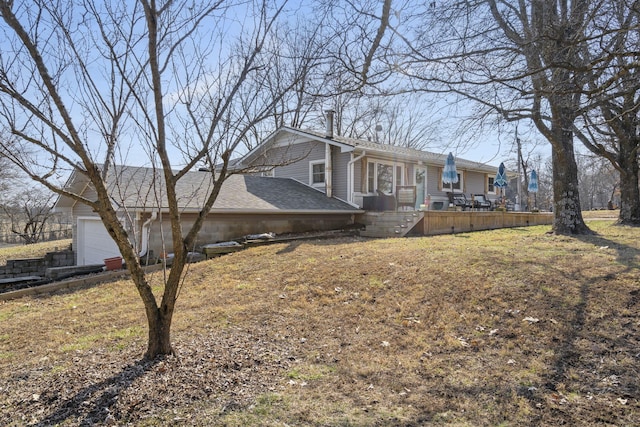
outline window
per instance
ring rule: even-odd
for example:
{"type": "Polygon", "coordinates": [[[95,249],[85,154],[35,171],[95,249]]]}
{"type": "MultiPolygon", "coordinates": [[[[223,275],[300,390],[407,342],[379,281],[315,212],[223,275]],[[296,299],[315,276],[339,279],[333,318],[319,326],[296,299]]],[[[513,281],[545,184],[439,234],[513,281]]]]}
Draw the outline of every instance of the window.
{"type": "Polygon", "coordinates": [[[310,185],[315,186],[324,186],[325,182],[325,164],[323,160],[319,161],[314,161],[310,162],[310,185]]]}
{"type": "Polygon", "coordinates": [[[400,185],[402,174],[402,166],[397,166],[395,167],[391,164],[375,162],[368,162],[367,178],[368,192],[372,193],[378,191],[378,190],[387,194],[393,194],[395,191],[395,186],[400,185]]]}
{"type": "Polygon", "coordinates": [[[495,194],[494,177],[488,177],[487,182],[487,192],[490,193],[495,194]]]}
{"type": "Polygon", "coordinates": [[[442,190],[445,191],[451,191],[452,187],[454,191],[457,190],[461,190],[462,186],[462,175],[459,173],[457,173],[458,180],[457,182],[452,184],[450,183],[446,183],[442,182],[442,190]]]}

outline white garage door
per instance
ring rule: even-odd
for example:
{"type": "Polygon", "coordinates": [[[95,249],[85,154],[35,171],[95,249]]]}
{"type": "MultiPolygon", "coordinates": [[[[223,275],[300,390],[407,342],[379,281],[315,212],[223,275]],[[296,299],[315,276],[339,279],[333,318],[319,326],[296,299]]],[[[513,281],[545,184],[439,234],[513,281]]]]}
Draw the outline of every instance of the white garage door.
{"type": "Polygon", "coordinates": [[[100,219],[78,218],[77,239],[77,258],[78,265],[104,264],[104,259],[120,255],[117,245],[109,235],[101,220],[100,219]]]}

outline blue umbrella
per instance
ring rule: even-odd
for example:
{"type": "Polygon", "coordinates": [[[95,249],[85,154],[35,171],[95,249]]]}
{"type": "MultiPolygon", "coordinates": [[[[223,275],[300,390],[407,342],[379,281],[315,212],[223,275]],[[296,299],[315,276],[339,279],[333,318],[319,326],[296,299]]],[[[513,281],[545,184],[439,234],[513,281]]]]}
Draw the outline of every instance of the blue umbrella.
{"type": "Polygon", "coordinates": [[[507,177],[505,167],[503,161],[499,166],[498,171],[494,180],[494,186],[499,188],[503,188],[507,186],[507,177]]]}
{"type": "Polygon", "coordinates": [[[537,174],[535,170],[532,170],[530,176],[528,187],[528,191],[534,193],[534,207],[537,208],[537,201],[538,183],[538,179],[537,174]]]}
{"type": "MultiPolygon", "coordinates": [[[[507,179],[505,167],[503,161],[499,166],[498,171],[494,180],[494,186],[498,188],[503,188],[507,186],[507,179]]],[[[501,198],[502,200],[502,204],[504,204],[504,194],[503,192],[501,198]]]]}
{"type": "Polygon", "coordinates": [[[530,192],[537,193],[538,191],[538,179],[537,174],[535,170],[532,170],[530,176],[528,187],[528,191],[530,192]]]}
{"type": "Polygon", "coordinates": [[[454,158],[452,153],[450,152],[446,160],[445,165],[443,170],[442,179],[443,183],[451,185],[451,192],[453,189],[453,184],[458,182],[458,176],[457,172],[454,158]]]}

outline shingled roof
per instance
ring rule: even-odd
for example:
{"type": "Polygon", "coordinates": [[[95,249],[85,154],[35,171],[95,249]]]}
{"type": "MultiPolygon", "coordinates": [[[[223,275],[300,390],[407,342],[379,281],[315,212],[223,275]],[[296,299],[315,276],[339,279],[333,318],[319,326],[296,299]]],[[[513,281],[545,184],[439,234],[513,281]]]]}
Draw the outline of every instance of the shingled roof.
{"type": "MultiPolygon", "coordinates": [[[[331,144],[340,147],[343,152],[359,150],[390,156],[395,158],[416,161],[421,161],[427,164],[443,167],[447,158],[447,154],[436,153],[395,145],[378,143],[373,141],[351,138],[335,135],[328,139],[324,133],[316,131],[283,126],[271,134],[263,143],[247,154],[243,160],[244,164],[250,164],[253,158],[266,150],[268,146],[276,140],[278,135],[286,134],[290,134],[308,138],[312,140],[331,144]]],[[[497,168],[487,164],[456,157],[456,165],[460,168],[489,173],[495,173],[497,168]]]]}
{"type": "MultiPolygon", "coordinates": [[[[359,212],[358,208],[338,199],[328,197],[323,193],[294,179],[235,174],[226,179],[212,209],[212,212],[257,212],[272,213],[295,212],[359,212]]],[[[109,173],[107,179],[107,187],[116,206],[136,210],[167,209],[167,202],[164,181],[161,177],[161,171],[150,168],[129,166],[115,166],[109,173]]],[[[178,181],[177,190],[180,208],[185,212],[196,212],[200,210],[212,186],[210,172],[189,172],[178,181]]],[[[67,186],[71,188],[83,188],[81,175],[75,172],[67,186]]],[[[56,204],[57,207],[70,207],[73,201],[60,198],[56,204]]]]}

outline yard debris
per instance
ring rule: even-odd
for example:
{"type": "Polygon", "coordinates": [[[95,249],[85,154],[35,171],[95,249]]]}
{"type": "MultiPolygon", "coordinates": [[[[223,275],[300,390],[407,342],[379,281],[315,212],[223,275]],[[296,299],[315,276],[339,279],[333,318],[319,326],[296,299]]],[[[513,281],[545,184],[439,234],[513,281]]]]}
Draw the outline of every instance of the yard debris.
{"type": "Polygon", "coordinates": [[[403,318],[402,325],[406,327],[407,326],[411,326],[416,324],[420,324],[421,322],[417,316],[411,316],[403,318]]]}
{"type": "Polygon", "coordinates": [[[626,405],[628,401],[628,399],[618,398],[617,401],[619,403],[622,405],[626,405]]]}
{"type": "Polygon", "coordinates": [[[381,345],[384,347],[389,347],[390,345],[391,344],[387,341],[382,341],[381,345]]]}
{"type": "Polygon", "coordinates": [[[549,397],[552,403],[554,403],[560,405],[568,404],[569,402],[566,398],[565,396],[560,393],[552,393],[549,397]]]}
{"type": "Polygon", "coordinates": [[[537,323],[541,320],[540,319],[532,317],[526,317],[522,320],[525,321],[526,321],[530,323],[537,323]]]}
{"type": "Polygon", "coordinates": [[[500,330],[498,329],[493,329],[489,331],[489,336],[494,336],[492,335],[498,334],[496,333],[500,330]]]}
{"type": "Polygon", "coordinates": [[[252,234],[244,236],[243,239],[246,241],[264,240],[268,240],[272,239],[276,237],[276,234],[272,232],[268,232],[266,233],[252,234]]]}
{"type": "Polygon", "coordinates": [[[235,241],[227,241],[218,243],[208,244],[202,246],[202,250],[207,257],[212,257],[218,255],[223,255],[229,253],[238,251],[244,249],[244,245],[241,244],[235,241]]]}
{"type": "Polygon", "coordinates": [[[457,337],[456,339],[458,340],[463,347],[469,347],[470,345],[466,340],[465,338],[461,337],[457,337]]]}

